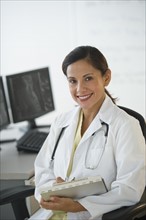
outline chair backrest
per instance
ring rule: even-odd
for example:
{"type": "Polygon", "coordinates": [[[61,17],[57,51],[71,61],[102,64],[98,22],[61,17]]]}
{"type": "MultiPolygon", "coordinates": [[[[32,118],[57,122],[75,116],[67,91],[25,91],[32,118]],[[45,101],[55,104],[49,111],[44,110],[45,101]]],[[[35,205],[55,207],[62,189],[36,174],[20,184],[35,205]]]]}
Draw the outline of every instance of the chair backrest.
{"type": "Polygon", "coordinates": [[[135,111],[126,107],[121,106],[117,106],[127,112],[128,114],[134,117],[139,121],[142,131],[143,135],[145,138],[146,141],[146,123],[144,117],[142,115],[135,111]]]}

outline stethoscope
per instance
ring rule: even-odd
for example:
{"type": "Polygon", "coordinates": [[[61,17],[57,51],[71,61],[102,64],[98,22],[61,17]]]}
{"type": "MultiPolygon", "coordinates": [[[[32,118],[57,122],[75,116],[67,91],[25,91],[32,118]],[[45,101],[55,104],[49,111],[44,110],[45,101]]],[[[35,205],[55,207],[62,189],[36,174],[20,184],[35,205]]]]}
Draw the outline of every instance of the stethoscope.
{"type": "MultiPolygon", "coordinates": [[[[105,139],[104,146],[102,152],[100,156],[100,160],[99,158],[98,163],[96,166],[92,166],[91,168],[91,166],[87,166],[87,164],[85,161],[85,166],[87,169],[93,169],[97,168],[98,165],[102,157],[105,147],[107,140],[109,129],[109,125],[106,123],[102,121],[101,123],[102,127],[101,129],[104,128],[103,131],[104,129],[104,133],[105,139]]],[[[58,144],[64,131],[66,128],[67,127],[63,127],[60,132],[56,142],[51,156],[50,163],[50,167],[52,166],[55,156],[56,151],[58,146],[58,144]]],[[[87,152],[86,153],[85,160],[86,162],[87,161],[87,157],[90,146],[89,145],[87,152]]],[[[96,132],[95,132],[91,135],[94,136],[96,132]]]]}

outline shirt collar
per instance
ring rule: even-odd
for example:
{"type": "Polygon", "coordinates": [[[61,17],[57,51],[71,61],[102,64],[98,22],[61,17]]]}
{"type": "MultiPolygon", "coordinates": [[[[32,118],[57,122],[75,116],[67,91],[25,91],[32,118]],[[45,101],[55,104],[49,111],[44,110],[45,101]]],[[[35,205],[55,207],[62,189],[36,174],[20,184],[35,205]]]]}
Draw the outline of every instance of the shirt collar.
{"type": "MultiPolygon", "coordinates": [[[[102,122],[106,122],[104,123],[110,124],[110,123],[112,120],[114,116],[114,115],[113,111],[116,105],[112,102],[111,98],[107,95],[106,95],[105,99],[98,113],[95,118],[95,122],[96,120],[100,121],[99,120],[102,122]]],[[[79,117],[80,111],[81,110],[80,106],[76,106],[75,108],[68,113],[66,113],[65,118],[64,116],[62,121],[60,116],[60,119],[58,125],[60,127],[66,127],[70,125],[71,124],[76,124],[79,122],[76,120],[75,119],[79,117]]]]}

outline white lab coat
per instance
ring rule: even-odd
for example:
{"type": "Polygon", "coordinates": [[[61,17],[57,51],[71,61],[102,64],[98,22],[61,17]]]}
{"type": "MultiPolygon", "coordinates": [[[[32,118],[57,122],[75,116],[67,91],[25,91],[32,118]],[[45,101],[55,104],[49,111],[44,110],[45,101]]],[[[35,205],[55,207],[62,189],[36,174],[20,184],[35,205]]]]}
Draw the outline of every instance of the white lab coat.
{"type": "MultiPolygon", "coordinates": [[[[72,213],[68,213],[68,219],[101,219],[103,214],[112,210],[118,209],[122,206],[127,206],[132,205],[139,201],[144,190],[145,184],[145,169],[144,165],[145,155],[145,142],[138,120],[130,116],[124,111],[120,109],[114,104],[107,95],[106,98],[101,107],[98,113],[83,136],[75,152],[73,166],[70,179],[74,178],[78,179],[90,176],[100,175],[104,179],[108,192],[102,195],[90,196],[80,199],[79,202],[88,210],[84,212],[72,213]],[[108,136],[106,140],[105,134],[105,128],[101,123],[102,121],[107,123],[109,125],[108,136]]],[[[75,107],[71,112],[60,115],[53,123],[49,134],[35,161],[35,180],[36,186],[35,195],[38,201],[40,200],[40,189],[44,186],[48,186],[52,185],[58,175],[65,180],[69,163],[76,129],[80,110],[80,107],[75,107]],[[58,136],[63,126],[66,127],[59,141],[55,156],[54,162],[50,166],[51,155],[58,136]]]]}

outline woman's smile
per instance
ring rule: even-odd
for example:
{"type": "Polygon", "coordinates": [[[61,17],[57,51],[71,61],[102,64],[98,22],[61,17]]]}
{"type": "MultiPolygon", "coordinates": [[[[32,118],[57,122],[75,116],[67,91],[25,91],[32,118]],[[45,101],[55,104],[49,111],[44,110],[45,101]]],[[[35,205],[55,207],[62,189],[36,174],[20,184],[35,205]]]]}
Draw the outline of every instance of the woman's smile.
{"type": "Polygon", "coordinates": [[[85,95],[77,95],[77,98],[81,101],[88,101],[86,100],[90,99],[90,97],[94,94],[92,93],[85,95]]]}

